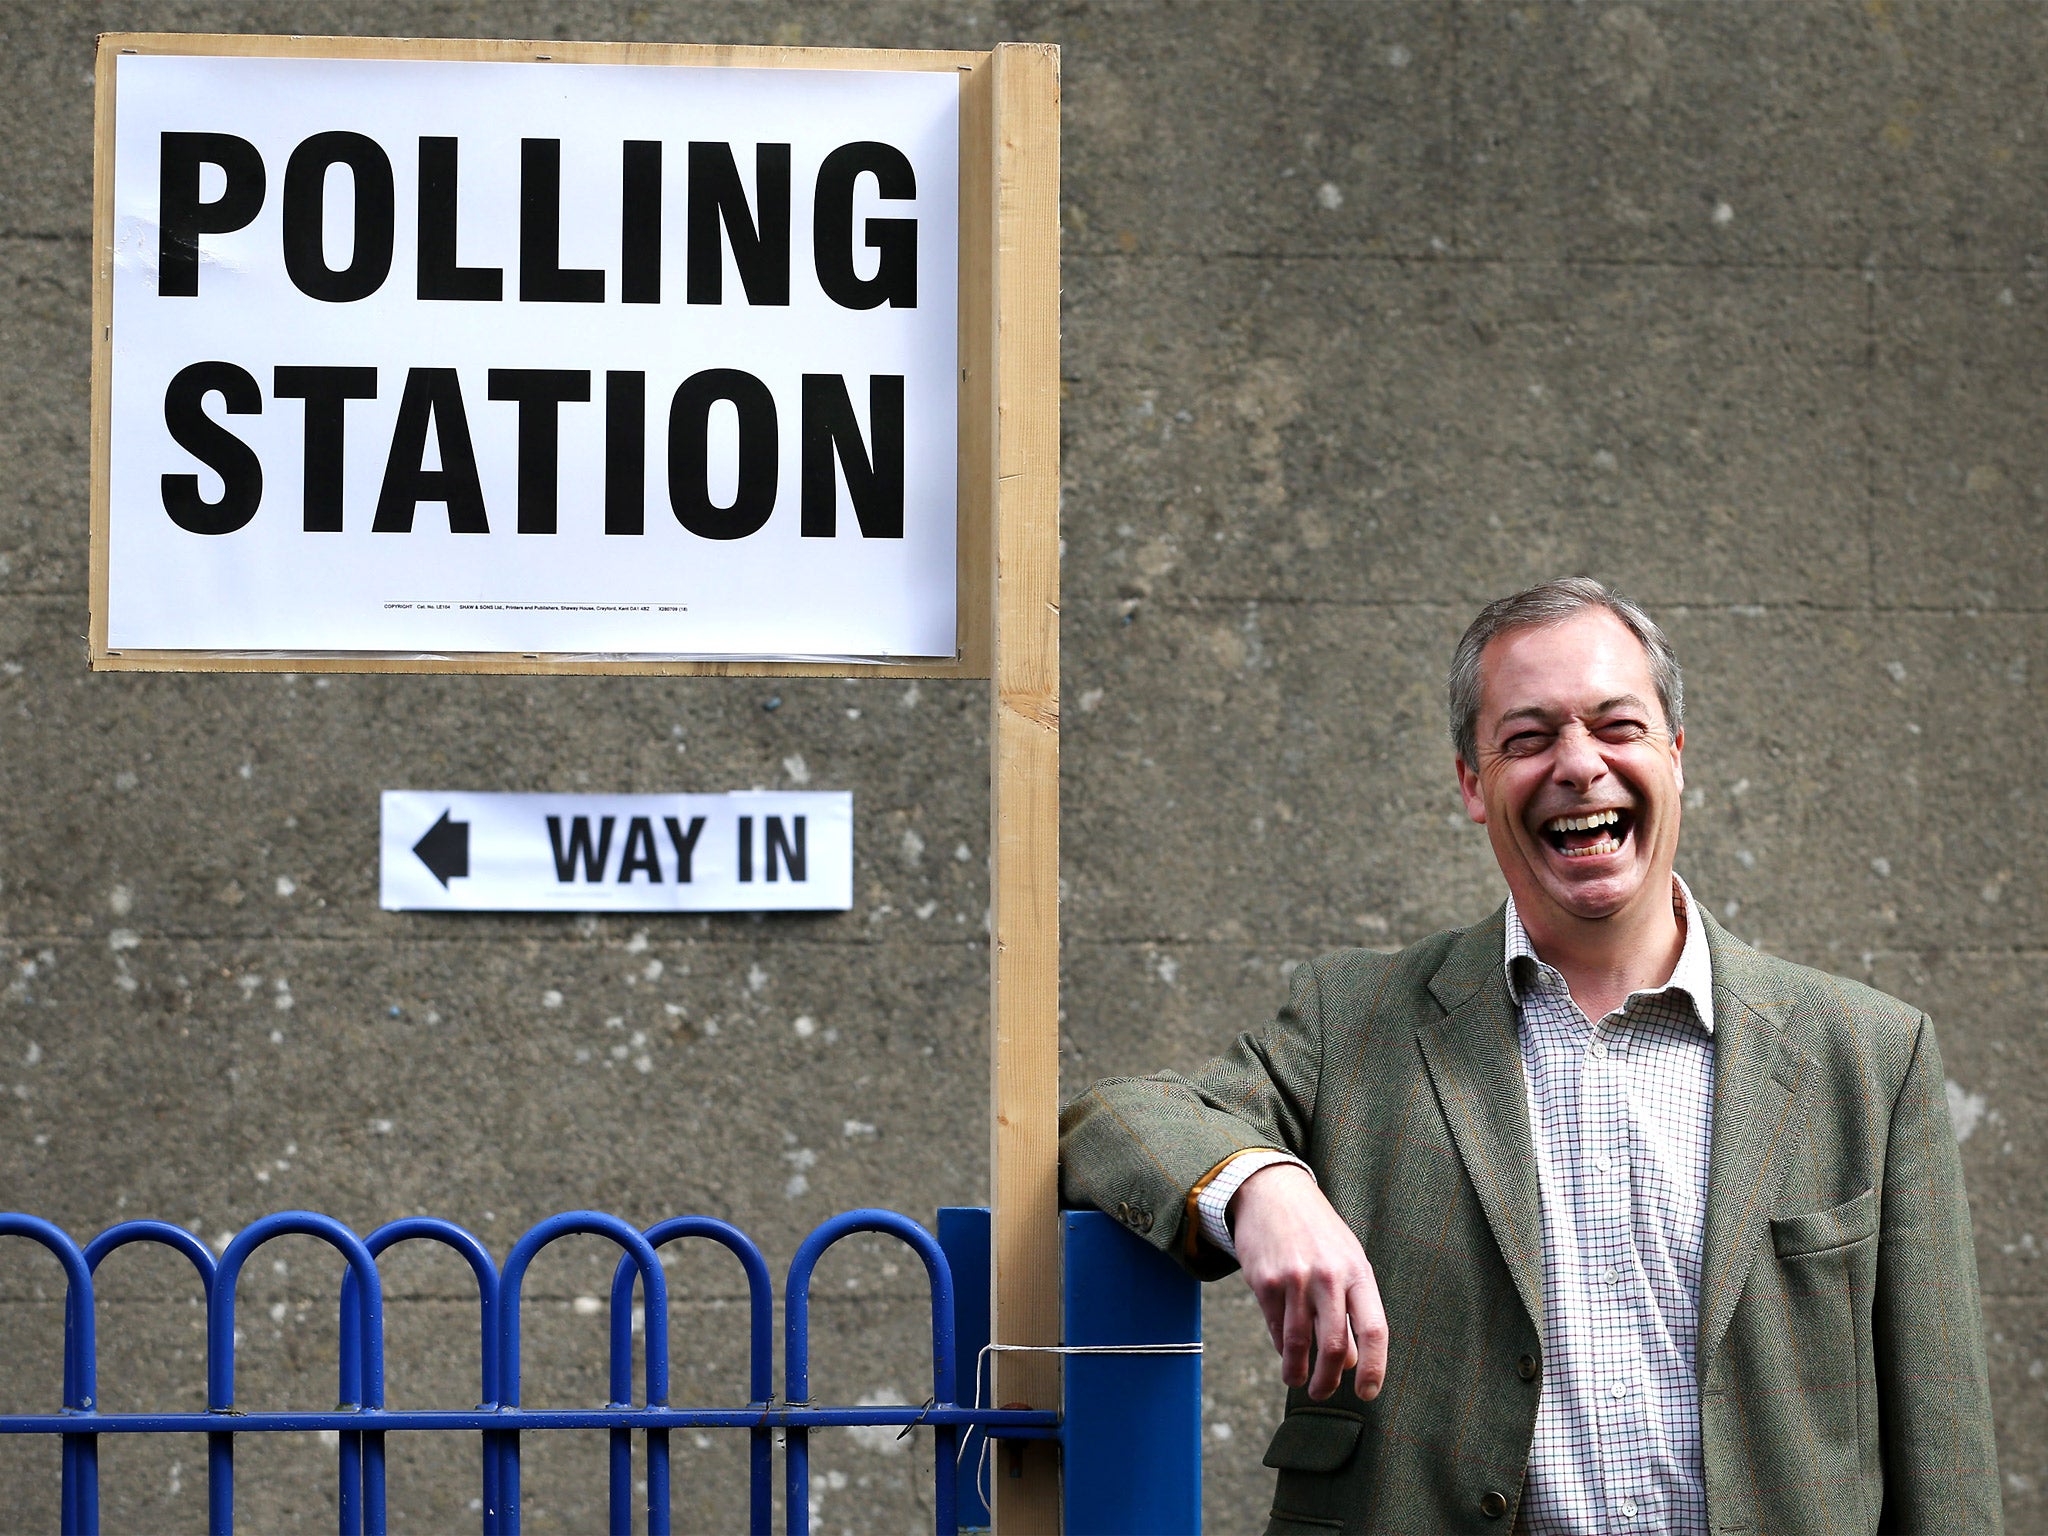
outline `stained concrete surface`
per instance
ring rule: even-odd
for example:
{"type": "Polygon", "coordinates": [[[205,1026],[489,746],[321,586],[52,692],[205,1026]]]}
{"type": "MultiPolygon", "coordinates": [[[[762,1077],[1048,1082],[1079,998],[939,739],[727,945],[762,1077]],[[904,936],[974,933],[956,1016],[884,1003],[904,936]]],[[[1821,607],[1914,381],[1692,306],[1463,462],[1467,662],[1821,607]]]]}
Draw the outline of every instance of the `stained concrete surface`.
{"type": "MultiPolygon", "coordinates": [[[[1477,602],[1531,578],[1583,568],[1622,583],[1667,620],[1690,670],[1686,876],[1744,937],[1907,996],[1937,1017],[1977,1223],[2009,1528],[2048,1530],[2048,1333],[2043,758],[2048,498],[2039,402],[2048,299],[2043,4],[771,4],[6,4],[0,70],[0,800],[0,1201],[84,1232],[146,1212],[222,1233],[269,1209],[310,1205],[358,1225],[425,1208],[507,1244],[538,1215],[589,1203],[644,1221],[696,1209],[738,1220],[780,1265],[818,1218],[857,1203],[921,1212],[986,1195],[986,698],[975,684],[88,675],[84,667],[92,36],[101,29],[225,30],[981,47],[1003,39],[1059,42],[1064,59],[1064,1079],[1195,1064],[1279,999],[1290,964],[1336,944],[1393,945],[1486,912],[1500,891],[1482,837],[1456,813],[1437,692],[1444,653],[1477,602]],[[383,788],[703,790],[802,783],[856,794],[856,908],[841,917],[592,920],[383,914],[375,908],[376,793],[383,788]]],[[[864,1243],[822,1274],[820,1394],[920,1399],[921,1286],[902,1255],[864,1243]]],[[[1256,1310],[1232,1284],[1209,1293],[1207,1502],[1212,1529],[1255,1528],[1270,1491],[1258,1458],[1279,1402],[1256,1310]]],[[[333,1266],[307,1243],[284,1243],[245,1283],[247,1400],[316,1403],[331,1395],[333,1266]]],[[[131,1254],[109,1261],[105,1390],[117,1407],[197,1403],[196,1311],[174,1264],[131,1254]]],[[[391,1260],[395,1400],[470,1401],[475,1329],[457,1272],[402,1254],[391,1260]]],[[[816,1457],[820,1528],[907,1531],[929,1520],[929,1441],[842,1436],[816,1457]]],[[[528,1371],[551,1402],[592,1396],[605,1261],[595,1243],[553,1255],[534,1280],[528,1371]]],[[[679,1377],[700,1401],[738,1400],[737,1276],[688,1254],[672,1269],[679,1377]]],[[[0,1269],[0,1399],[23,1409],[52,1401],[55,1270],[11,1246],[0,1269]]],[[[109,1529],[200,1529],[200,1446],[110,1448],[109,1529]]],[[[258,1530],[329,1524],[333,1449],[312,1439],[242,1452],[243,1507],[258,1530]]],[[[398,1439],[392,1486],[402,1528],[449,1529],[473,1519],[474,1450],[398,1439]]],[[[535,1451],[533,1528],[598,1529],[600,1444],[577,1436],[535,1451]]],[[[729,1530],[739,1509],[737,1444],[679,1441],[678,1528],[729,1530]]],[[[0,1527],[54,1523],[54,1455],[0,1445],[0,1527]]]]}

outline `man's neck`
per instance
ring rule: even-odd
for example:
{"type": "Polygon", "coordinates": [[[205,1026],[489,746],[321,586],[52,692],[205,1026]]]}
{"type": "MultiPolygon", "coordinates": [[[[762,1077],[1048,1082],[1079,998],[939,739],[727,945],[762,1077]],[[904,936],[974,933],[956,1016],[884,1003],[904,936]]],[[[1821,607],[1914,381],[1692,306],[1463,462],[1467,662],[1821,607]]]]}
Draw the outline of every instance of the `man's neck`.
{"type": "Polygon", "coordinates": [[[1539,957],[1562,976],[1581,1011],[1595,1024],[1623,1004],[1632,992],[1659,987],[1669,981],[1683,952],[1685,937],[1683,901],[1673,880],[1667,901],[1643,902],[1643,910],[1618,913],[1607,919],[1587,920],[1549,908],[1548,903],[1525,906],[1517,900],[1517,913],[1539,957]]]}

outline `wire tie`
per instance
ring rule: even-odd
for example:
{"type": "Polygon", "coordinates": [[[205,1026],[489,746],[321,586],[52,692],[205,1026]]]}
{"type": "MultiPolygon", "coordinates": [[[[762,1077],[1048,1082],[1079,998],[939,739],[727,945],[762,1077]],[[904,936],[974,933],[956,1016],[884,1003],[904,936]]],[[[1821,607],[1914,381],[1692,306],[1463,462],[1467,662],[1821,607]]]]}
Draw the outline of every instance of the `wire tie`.
{"type": "Polygon", "coordinates": [[[907,1423],[895,1438],[899,1442],[907,1437],[911,1431],[924,1421],[926,1417],[936,1404],[935,1396],[928,1396],[921,1408],[917,1418],[907,1423]]]}

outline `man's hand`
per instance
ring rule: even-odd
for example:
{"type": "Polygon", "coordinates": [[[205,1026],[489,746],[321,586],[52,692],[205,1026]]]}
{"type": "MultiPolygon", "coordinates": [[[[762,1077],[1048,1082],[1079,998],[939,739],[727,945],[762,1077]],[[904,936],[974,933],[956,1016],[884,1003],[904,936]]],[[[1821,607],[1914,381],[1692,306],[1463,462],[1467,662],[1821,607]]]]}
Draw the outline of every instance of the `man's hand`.
{"type": "Polygon", "coordinates": [[[1233,1241],[1246,1279],[1257,1298],[1282,1361],[1282,1378],[1290,1387],[1307,1384],[1310,1397],[1323,1400],[1334,1392],[1344,1371],[1355,1368],[1354,1390],[1363,1401],[1377,1396],[1386,1374],[1388,1332],[1376,1281],[1357,1237],[1331,1206],[1312,1176],[1294,1164],[1274,1164],[1253,1174],[1233,1195],[1230,1206],[1233,1241]],[[1310,1378],[1310,1343],[1315,1345],[1314,1375],[1310,1378]]]}

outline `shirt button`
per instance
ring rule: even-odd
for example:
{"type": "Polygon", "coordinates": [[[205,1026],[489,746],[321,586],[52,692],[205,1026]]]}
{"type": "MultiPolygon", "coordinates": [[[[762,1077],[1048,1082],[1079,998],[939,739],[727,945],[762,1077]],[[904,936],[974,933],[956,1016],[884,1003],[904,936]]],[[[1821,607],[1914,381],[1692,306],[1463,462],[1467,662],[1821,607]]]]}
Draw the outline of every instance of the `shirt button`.
{"type": "Polygon", "coordinates": [[[1479,1504],[1482,1514],[1488,1519],[1499,1519],[1507,1513],[1508,1502],[1504,1494],[1496,1490],[1489,1490],[1482,1495],[1479,1504]]]}
{"type": "Polygon", "coordinates": [[[1622,1274],[1619,1268],[1615,1266],[1609,1266],[1604,1273],[1603,1279],[1610,1286],[1617,1285],[1622,1278],[1622,1274]]]}
{"type": "Polygon", "coordinates": [[[1596,1040],[1591,1047],[1591,1053],[1597,1058],[1605,1058],[1608,1054],[1608,1048],[1605,1042],[1596,1040]]]}
{"type": "Polygon", "coordinates": [[[1637,1512],[1637,1504],[1631,1499],[1624,1499],[1621,1505],[1622,1514],[1626,1518],[1633,1518],[1637,1512]]]}
{"type": "Polygon", "coordinates": [[[1595,1165],[1599,1172],[1606,1173],[1611,1171],[1613,1164],[1611,1158],[1602,1154],[1595,1159],[1595,1165]]]}
{"type": "Polygon", "coordinates": [[[1612,1396],[1617,1399],[1625,1397],[1628,1391],[1628,1384],[1624,1381],[1617,1380],[1612,1385],[1610,1389],[1612,1396]]]}

